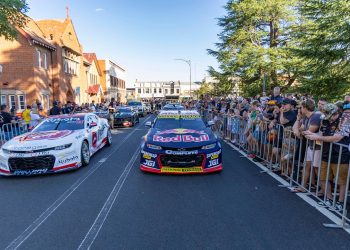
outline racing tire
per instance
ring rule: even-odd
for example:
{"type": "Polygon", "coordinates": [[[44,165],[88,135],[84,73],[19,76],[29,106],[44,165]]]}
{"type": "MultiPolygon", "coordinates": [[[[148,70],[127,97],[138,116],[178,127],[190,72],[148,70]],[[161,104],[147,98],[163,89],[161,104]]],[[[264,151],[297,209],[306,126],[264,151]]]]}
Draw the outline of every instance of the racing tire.
{"type": "Polygon", "coordinates": [[[107,139],[106,146],[109,147],[112,145],[112,134],[110,129],[108,129],[107,134],[107,139]]]}
{"type": "Polygon", "coordinates": [[[81,148],[81,164],[83,167],[88,165],[90,161],[90,154],[89,145],[87,141],[83,141],[81,148]]]}

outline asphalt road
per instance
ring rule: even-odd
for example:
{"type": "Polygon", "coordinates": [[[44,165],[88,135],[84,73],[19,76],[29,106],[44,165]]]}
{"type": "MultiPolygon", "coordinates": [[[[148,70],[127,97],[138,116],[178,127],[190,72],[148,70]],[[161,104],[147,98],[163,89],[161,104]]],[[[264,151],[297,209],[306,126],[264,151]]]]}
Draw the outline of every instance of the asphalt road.
{"type": "Polygon", "coordinates": [[[103,149],[92,158],[89,166],[76,171],[59,174],[33,177],[0,178],[1,219],[0,224],[0,249],[95,249],[280,249],[350,249],[350,236],[343,230],[323,228],[322,223],[329,221],[325,217],[292,193],[277,187],[278,183],[268,175],[260,174],[259,169],[228,146],[223,144],[223,157],[224,171],[219,174],[188,176],[164,176],[141,173],[138,168],[138,150],[140,139],[147,131],[142,123],[153,117],[141,118],[141,124],[132,129],[119,129],[113,136],[113,147],[103,149]]]}

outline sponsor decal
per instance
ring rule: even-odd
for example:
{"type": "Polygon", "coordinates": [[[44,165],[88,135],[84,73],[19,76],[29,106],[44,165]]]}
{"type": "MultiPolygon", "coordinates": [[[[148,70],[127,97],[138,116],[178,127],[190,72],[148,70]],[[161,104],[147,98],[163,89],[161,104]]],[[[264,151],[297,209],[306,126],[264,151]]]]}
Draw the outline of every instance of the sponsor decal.
{"type": "Polygon", "coordinates": [[[217,159],[220,153],[221,153],[221,149],[219,150],[218,151],[207,154],[208,155],[205,157],[210,158],[213,160],[213,159],[217,159]]]}
{"type": "Polygon", "coordinates": [[[43,152],[27,153],[12,153],[11,152],[10,157],[34,157],[48,155],[50,154],[50,151],[43,151],[43,152]]]}
{"type": "Polygon", "coordinates": [[[196,119],[201,118],[200,115],[194,114],[180,114],[182,115],[172,113],[166,114],[168,113],[163,113],[159,115],[158,114],[157,119],[181,119],[179,118],[184,119],[196,119]]]}
{"type": "Polygon", "coordinates": [[[147,158],[143,164],[144,165],[150,167],[154,167],[155,165],[155,161],[149,160],[147,158]]]}
{"type": "Polygon", "coordinates": [[[165,152],[166,154],[177,155],[194,155],[198,154],[198,150],[192,151],[180,151],[166,150],[165,152]]]}
{"type": "Polygon", "coordinates": [[[43,146],[30,146],[20,147],[16,147],[8,148],[8,150],[15,150],[22,151],[37,150],[48,148],[50,146],[45,145],[43,146]]]}
{"type": "Polygon", "coordinates": [[[44,174],[48,172],[48,169],[35,169],[31,170],[16,170],[11,174],[16,175],[29,175],[44,174]]]}
{"type": "Polygon", "coordinates": [[[53,140],[65,137],[71,134],[74,131],[67,130],[64,130],[60,131],[52,131],[42,132],[34,133],[36,132],[30,133],[24,136],[20,136],[18,140],[19,140],[19,142],[31,141],[42,140],[53,140]]]}
{"type": "Polygon", "coordinates": [[[78,140],[81,139],[84,135],[85,134],[81,134],[77,136],[74,138],[78,140]]]}
{"type": "Polygon", "coordinates": [[[215,160],[210,160],[209,163],[208,168],[213,167],[219,164],[219,159],[213,159],[215,160]]]}
{"type": "Polygon", "coordinates": [[[158,142],[198,142],[209,141],[209,137],[207,134],[203,134],[198,137],[195,137],[191,135],[179,135],[172,137],[165,137],[158,135],[154,135],[153,137],[153,141],[158,142]]]}
{"type": "Polygon", "coordinates": [[[93,132],[92,135],[92,145],[95,149],[97,146],[97,136],[96,132],[93,132]]]}
{"type": "Polygon", "coordinates": [[[177,128],[179,129],[172,129],[163,131],[159,131],[156,133],[160,135],[165,134],[190,134],[188,133],[197,134],[207,134],[203,131],[199,131],[190,129],[177,128]]]}
{"type": "Polygon", "coordinates": [[[60,165],[66,164],[74,161],[76,161],[80,158],[79,157],[75,155],[67,158],[64,158],[59,160],[58,163],[60,165]]]}
{"type": "Polygon", "coordinates": [[[155,154],[153,154],[142,150],[141,153],[143,154],[143,158],[148,159],[155,158],[158,156],[155,154]]]}
{"type": "Polygon", "coordinates": [[[203,172],[203,171],[202,167],[198,167],[184,168],[176,168],[166,167],[162,167],[161,170],[162,173],[173,173],[171,172],[180,173],[198,173],[203,172]]]}
{"type": "Polygon", "coordinates": [[[84,121],[84,117],[83,116],[75,117],[67,117],[57,116],[59,117],[49,118],[44,121],[48,122],[55,123],[63,121],[64,122],[74,122],[81,123],[79,122],[84,121]]]}

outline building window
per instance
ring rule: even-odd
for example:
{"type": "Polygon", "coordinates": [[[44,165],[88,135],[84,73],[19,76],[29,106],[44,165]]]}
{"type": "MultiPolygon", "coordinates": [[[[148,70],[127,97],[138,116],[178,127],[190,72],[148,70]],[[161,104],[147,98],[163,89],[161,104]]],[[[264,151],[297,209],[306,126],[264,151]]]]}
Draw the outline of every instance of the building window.
{"type": "Polygon", "coordinates": [[[10,110],[13,108],[17,107],[16,106],[15,96],[13,95],[9,95],[9,106],[10,110]]]}
{"type": "Polygon", "coordinates": [[[39,68],[42,67],[41,52],[40,50],[37,50],[38,62],[38,66],[39,68]]]}
{"type": "Polygon", "coordinates": [[[151,91],[149,90],[151,89],[147,88],[145,89],[147,94],[151,91]]]}
{"type": "Polygon", "coordinates": [[[165,94],[168,94],[168,89],[165,89],[165,94]]]}
{"type": "Polygon", "coordinates": [[[159,93],[162,93],[162,89],[160,87],[159,89],[159,93]]]}
{"type": "Polygon", "coordinates": [[[0,105],[6,104],[7,105],[6,95],[1,95],[0,100],[0,105]]]}
{"type": "Polygon", "coordinates": [[[138,91],[139,94],[141,94],[141,88],[139,88],[138,91]]]}
{"type": "Polygon", "coordinates": [[[157,93],[157,89],[155,87],[153,93],[157,93]]]}
{"type": "Polygon", "coordinates": [[[178,89],[176,89],[176,93],[179,94],[180,92],[180,90],[178,89]]]}
{"type": "Polygon", "coordinates": [[[49,110],[49,95],[41,95],[41,103],[43,108],[47,110],[49,110]]]}
{"type": "Polygon", "coordinates": [[[18,95],[18,101],[19,109],[24,110],[25,108],[25,96],[23,95],[18,95]]]}
{"type": "Polygon", "coordinates": [[[48,53],[44,52],[44,68],[47,69],[48,69],[47,64],[47,54],[48,53]]]}

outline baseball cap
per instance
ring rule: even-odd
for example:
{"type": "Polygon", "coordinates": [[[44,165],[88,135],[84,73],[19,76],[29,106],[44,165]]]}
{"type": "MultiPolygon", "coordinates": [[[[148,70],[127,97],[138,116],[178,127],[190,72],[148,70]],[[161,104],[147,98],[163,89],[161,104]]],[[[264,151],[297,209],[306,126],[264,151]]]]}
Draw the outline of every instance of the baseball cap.
{"type": "Polygon", "coordinates": [[[324,117],[326,120],[330,119],[330,117],[338,111],[338,106],[332,103],[327,103],[324,107],[323,109],[324,117]]]}
{"type": "Polygon", "coordinates": [[[267,103],[267,105],[276,105],[277,103],[277,101],[275,100],[269,100],[267,103]]]}

